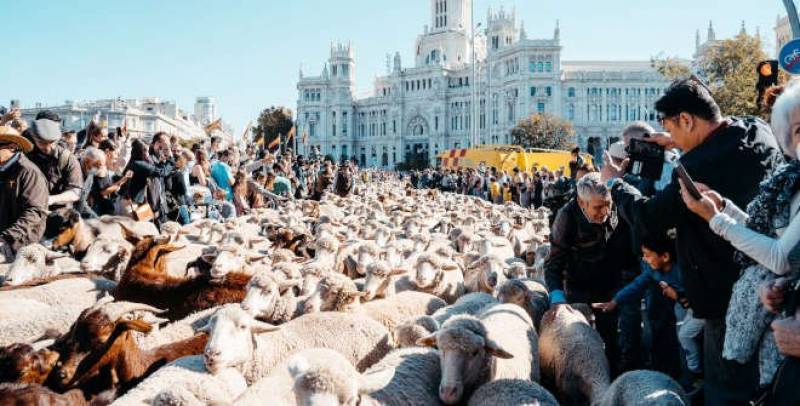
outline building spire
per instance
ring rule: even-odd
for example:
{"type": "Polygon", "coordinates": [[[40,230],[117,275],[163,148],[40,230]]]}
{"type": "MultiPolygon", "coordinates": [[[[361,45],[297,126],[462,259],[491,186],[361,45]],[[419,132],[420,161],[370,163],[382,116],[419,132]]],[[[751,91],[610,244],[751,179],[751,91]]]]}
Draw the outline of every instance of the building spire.
{"type": "Polygon", "coordinates": [[[527,35],[524,24],[524,20],[521,20],[520,29],[519,39],[521,40],[525,40],[527,39],[527,35]]]}
{"type": "Polygon", "coordinates": [[[697,29],[696,32],[695,43],[696,41],[696,52],[699,51],[701,44],[701,38],[699,29],[697,29]]]}
{"type": "Polygon", "coordinates": [[[557,42],[560,38],[560,22],[557,18],[556,25],[554,32],[554,38],[557,42]]]}
{"type": "Polygon", "coordinates": [[[747,35],[746,26],[745,27],[745,22],[743,19],[741,23],[741,28],[739,34],[742,35],[747,35]]]}
{"type": "Polygon", "coordinates": [[[715,41],[716,39],[715,32],[713,26],[713,22],[709,20],[708,35],[707,42],[715,41]]]}

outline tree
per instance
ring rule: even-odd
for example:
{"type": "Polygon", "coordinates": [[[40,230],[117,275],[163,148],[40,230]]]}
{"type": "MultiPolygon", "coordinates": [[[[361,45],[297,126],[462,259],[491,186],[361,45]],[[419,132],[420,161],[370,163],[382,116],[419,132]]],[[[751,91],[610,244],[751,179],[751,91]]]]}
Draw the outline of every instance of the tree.
{"type": "Polygon", "coordinates": [[[277,137],[280,135],[283,137],[282,142],[286,142],[286,137],[294,124],[292,118],[292,110],[282,106],[278,107],[273,106],[263,110],[258,117],[257,124],[253,130],[255,136],[253,141],[257,142],[264,138],[263,146],[266,146],[277,137]]]}
{"type": "Polygon", "coordinates": [[[517,144],[527,148],[535,148],[561,150],[565,150],[575,143],[574,138],[575,132],[571,123],[558,117],[548,113],[537,113],[519,122],[515,128],[511,130],[511,136],[514,144],[517,144]]]}
{"type": "Polygon", "coordinates": [[[691,68],[676,58],[653,58],[653,66],[668,79],[675,79],[688,77],[692,73],[696,74],[708,87],[724,115],[752,115],[756,116],[760,114],[756,101],[756,91],[755,87],[757,80],[756,68],[759,62],[769,59],[763,49],[759,38],[745,33],[741,33],[734,38],[718,41],[709,45],[698,57],[691,68]]]}

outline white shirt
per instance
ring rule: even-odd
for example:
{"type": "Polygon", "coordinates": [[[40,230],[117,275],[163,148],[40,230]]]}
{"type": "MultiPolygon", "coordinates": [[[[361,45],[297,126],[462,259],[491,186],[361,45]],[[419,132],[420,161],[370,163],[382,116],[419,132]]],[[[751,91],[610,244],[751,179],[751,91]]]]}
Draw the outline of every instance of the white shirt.
{"type": "Polygon", "coordinates": [[[715,215],[709,223],[711,228],[715,233],[728,241],[737,249],[743,252],[759,263],[778,275],[784,275],[790,271],[790,265],[788,259],[788,254],[800,241],[800,218],[797,214],[800,207],[800,191],[792,197],[790,207],[792,218],[788,226],[775,231],[779,238],[774,239],[747,228],[745,224],[749,216],[732,202],[726,199],[726,206],[723,212],[715,215]]]}

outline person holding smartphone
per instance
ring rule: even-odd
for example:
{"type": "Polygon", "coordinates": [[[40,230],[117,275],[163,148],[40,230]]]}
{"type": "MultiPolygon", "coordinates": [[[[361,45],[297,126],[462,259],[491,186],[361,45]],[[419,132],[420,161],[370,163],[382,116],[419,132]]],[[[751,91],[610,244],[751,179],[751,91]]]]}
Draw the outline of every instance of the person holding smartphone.
{"type": "MultiPolygon", "coordinates": [[[[651,230],[677,228],[677,259],[682,271],[688,300],[696,317],[705,319],[703,351],[704,357],[704,396],[707,405],[745,404],[751,400],[758,386],[757,367],[753,358],[744,364],[722,358],[726,327],[725,318],[733,289],[742,268],[734,259],[734,247],[710,229],[705,221],[690,211],[681,196],[681,187],[675,174],[671,183],[651,197],[646,197],[620,178],[625,174],[626,161],[619,165],[609,161],[602,169],[603,179],[610,188],[613,199],[623,219],[642,228],[645,233],[651,230]]],[[[690,78],[674,81],[655,104],[664,133],[653,133],[646,139],[667,149],[678,148],[683,154],[679,161],[693,178],[718,191],[739,207],[745,207],[757,196],[759,186],[784,160],[769,125],[757,118],[724,117],[710,91],[699,79],[690,78]]]]}

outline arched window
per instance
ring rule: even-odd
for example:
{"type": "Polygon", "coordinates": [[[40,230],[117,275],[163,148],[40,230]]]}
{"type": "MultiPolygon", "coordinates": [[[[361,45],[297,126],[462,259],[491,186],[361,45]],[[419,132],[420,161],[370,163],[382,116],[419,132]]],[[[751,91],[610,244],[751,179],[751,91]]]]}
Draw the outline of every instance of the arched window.
{"type": "Polygon", "coordinates": [[[424,135],[424,127],[420,124],[419,124],[415,126],[413,131],[413,135],[417,136],[421,136],[424,135]]]}
{"type": "Polygon", "coordinates": [[[539,72],[543,72],[544,68],[544,66],[543,62],[538,62],[537,65],[537,71],[539,72]]]}

